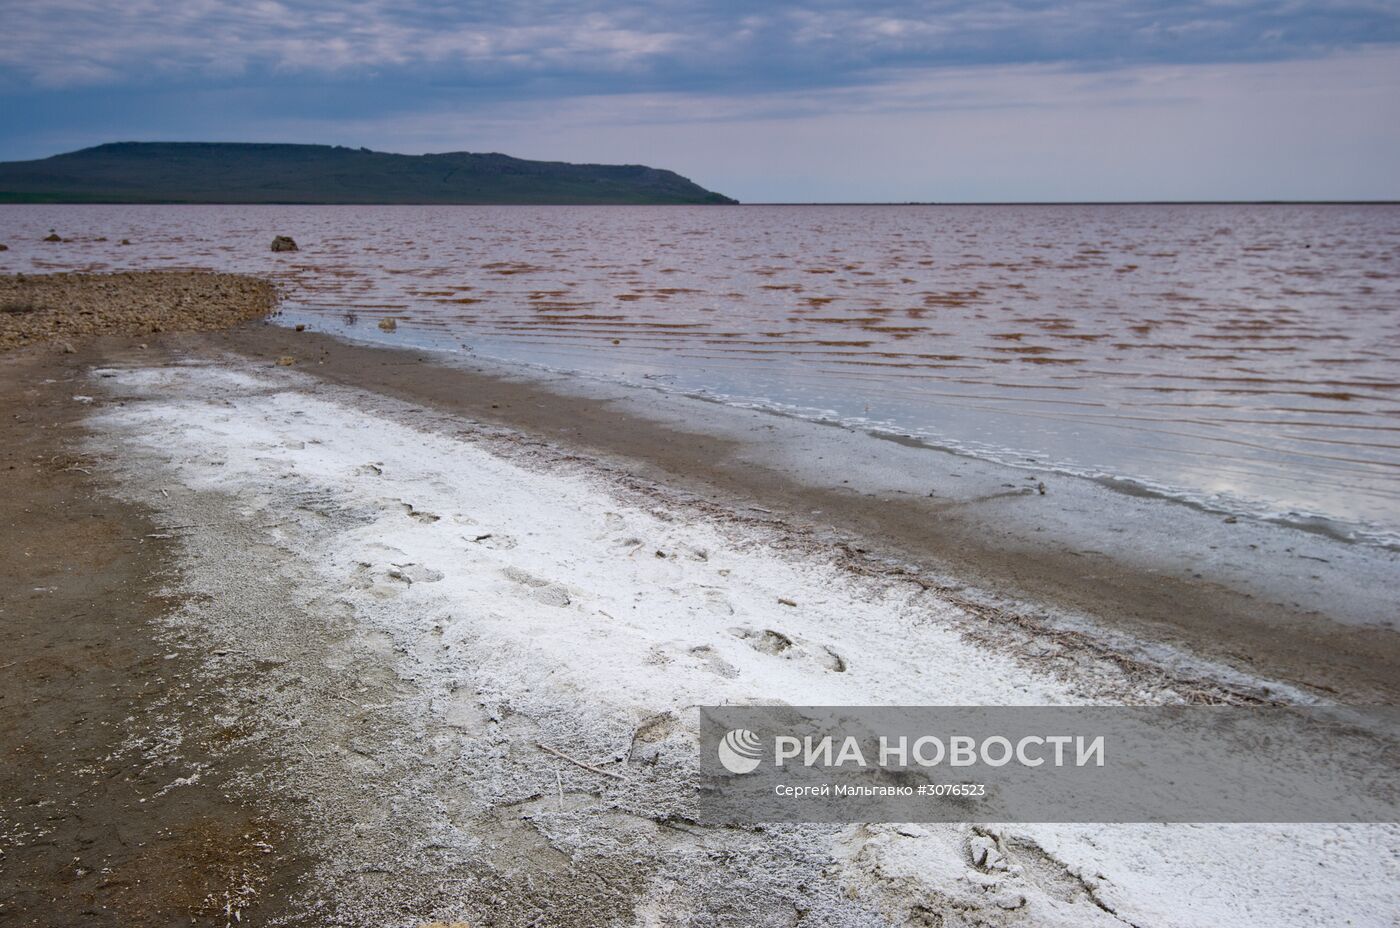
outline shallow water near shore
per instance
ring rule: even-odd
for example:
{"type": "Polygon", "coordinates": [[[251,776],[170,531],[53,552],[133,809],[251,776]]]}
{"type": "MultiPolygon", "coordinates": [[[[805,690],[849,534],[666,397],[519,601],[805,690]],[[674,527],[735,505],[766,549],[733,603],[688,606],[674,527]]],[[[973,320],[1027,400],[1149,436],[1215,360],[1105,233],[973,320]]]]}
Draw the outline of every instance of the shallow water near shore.
{"type": "Polygon", "coordinates": [[[1364,544],[1400,545],[1400,219],[1398,206],[848,206],[699,208],[443,207],[6,206],[0,209],[1,270],[27,272],[201,266],[271,275],[286,287],[283,319],[368,340],[468,350],[478,356],[626,381],[833,422],[1017,466],[1088,477],[1131,492],[1159,494],[1234,515],[1290,524],[1364,544]],[[267,250],[272,234],[292,234],[303,250],[276,256],[267,250]],[[396,316],[398,330],[385,334],[375,323],[396,316]],[[51,227],[69,241],[41,242],[51,227]]]}

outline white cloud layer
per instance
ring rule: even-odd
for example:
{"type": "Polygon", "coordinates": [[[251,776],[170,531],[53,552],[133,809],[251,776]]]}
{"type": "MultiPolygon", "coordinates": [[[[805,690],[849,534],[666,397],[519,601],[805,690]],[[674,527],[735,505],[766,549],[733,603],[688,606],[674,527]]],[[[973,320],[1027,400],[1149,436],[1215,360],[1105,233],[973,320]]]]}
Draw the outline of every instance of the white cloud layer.
{"type": "Polygon", "coordinates": [[[780,0],[764,5],[666,0],[647,5],[520,0],[509,5],[462,0],[191,0],[178,4],[146,0],[0,0],[0,158],[35,157],[120,138],[328,142],[400,151],[493,150],[546,159],[646,162],[677,169],[709,187],[749,200],[1315,198],[1400,198],[1400,5],[1369,0],[1303,0],[1283,5],[1262,0],[1003,0],[780,0]]]}
{"type": "Polygon", "coordinates": [[[126,0],[8,0],[1,5],[0,67],[37,86],[58,87],[160,79],[219,78],[269,70],[280,73],[338,75],[399,69],[436,70],[452,75],[644,73],[653,85],[700,81],[737,88],[745,79],[841,84],[873,67],[1067,62],[1109,64],[1255,60],[1307,57],[1368,44],[1400,42],[1400,7],[1368,0],[1302,0],[1284,5],[1257,0],[1175,2],[1086,0],[983,2],[979,0],[877,0],[783,0],[757,7],[719,2],[664,2],[642,5],[606,0],[567,4],[544,0],[520,0],[511,4],[417,0],[258,0],[235,4],[214,0],[126,0]]]}
{"type": "Polygon", "coordinates": [[[526,157],[597,161],[637,161],[665,165],[739,199],[777,201],[1227,199],[1400,199],[1400,171],[1388,153],[1400,150],[1400,51],[1386,51],[1317,61],[1219,65],[1207,67],[1156,66],[1092,75],[1046,66],[891,73],[875,86],[734,97],[697,94],[609,95],[398,114],[383,119],[291,120],[276,127],[284,140],[380,141],[398,151],[499,150],[526,157]]]}

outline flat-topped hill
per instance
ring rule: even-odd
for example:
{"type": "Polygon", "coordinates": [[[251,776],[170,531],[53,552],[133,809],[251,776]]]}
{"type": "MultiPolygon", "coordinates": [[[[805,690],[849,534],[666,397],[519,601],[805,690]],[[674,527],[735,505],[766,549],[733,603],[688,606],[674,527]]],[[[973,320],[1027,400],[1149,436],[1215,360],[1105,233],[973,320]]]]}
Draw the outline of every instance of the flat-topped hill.
{"type": "Polygon", "coordinates": [[[736,202],[670,171],[641,165],[605,165],[523,160],[500,154],[454,153],[405,155],[336,146],[282,144],[125,142],[107,144],[37,160],[0,163],[0,202],[459,204],[700,204],[736,202]]]}

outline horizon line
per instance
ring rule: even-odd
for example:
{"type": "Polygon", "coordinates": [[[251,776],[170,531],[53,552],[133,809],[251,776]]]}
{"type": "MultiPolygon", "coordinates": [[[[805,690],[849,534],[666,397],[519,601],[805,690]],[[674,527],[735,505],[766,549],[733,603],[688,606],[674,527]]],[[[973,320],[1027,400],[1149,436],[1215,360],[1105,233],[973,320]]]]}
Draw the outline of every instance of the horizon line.
{"type": "Polygon", "coordinates": [[[1400,198],[1390,199],[1228,199],[1140,200],[970,200],[928,201],[912,200],[754,201],[737,201],[725,203],[427,203],[412,201],[386,202],[308,201],[188,201],[88,200],[46,201],[0,200],[0,206],[87,206],[91,205],[194,206],[426,206],[448,207],[459,206],[522,206],[529,207],[552,206],[588,207],[702,207],[706,208],[748,206],[804,207],[809,206],[893,206],[983,207],[988,206],[1222,206],[1229,205],[1252,206],[1290,205],[1389,206],[1400,206],[1400,198]]]}

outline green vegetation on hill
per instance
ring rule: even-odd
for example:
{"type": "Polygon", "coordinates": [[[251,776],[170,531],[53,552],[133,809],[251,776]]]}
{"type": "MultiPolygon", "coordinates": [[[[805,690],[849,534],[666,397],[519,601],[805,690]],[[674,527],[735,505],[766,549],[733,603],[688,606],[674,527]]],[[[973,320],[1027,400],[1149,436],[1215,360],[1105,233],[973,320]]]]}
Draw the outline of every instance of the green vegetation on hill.
{"type": "Polygon", "coordinates": [[[500,154],[451,153],[411,156],[335,146],[225,143],[123,143],[107,144],[38,160],[0,163],[0,202],[266,203],[419,204],[695,204],[736,202],[699,186],[674,172],[640,165],[603,165],[521,160],[500,154]]]}

